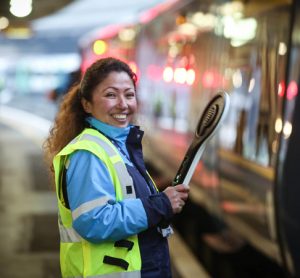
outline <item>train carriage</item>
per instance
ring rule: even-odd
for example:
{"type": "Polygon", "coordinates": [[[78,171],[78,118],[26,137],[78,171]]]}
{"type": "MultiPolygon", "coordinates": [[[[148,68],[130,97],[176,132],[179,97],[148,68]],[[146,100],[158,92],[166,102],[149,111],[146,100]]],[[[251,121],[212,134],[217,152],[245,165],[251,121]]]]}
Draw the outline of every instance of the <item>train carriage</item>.
{"type": "MultiPolygon", "coordinates": [[[[208,144],[192,178],[190,200],[182,216],[177,218],[174,223],[191,247],[206,265],[214,277],[282,277],[286,272],[296,277],[300,275],[300,240],[299,236],[300,222],[300,209],[297,200],[299,192],[296,161],[300,158],[299,149],[299,98],[298,94],[300,62],[299,39],[299,3],[290,0],[210,1],[176,1],[152,20],[145,22],[154,12],[150,11],[142,16],[139,23],[131,27],[136,33],[127,44],[127,58],[119,52],[108,52],[103,55],[112,55],[133,63],[138,74],[139,122],[147,132],[144,148],[147,160],[167,183],[172,180],[191,141],[199,116],[210,99],[221,90],[230,94],[231,105],[227,118],[219,131],[208,144]],[[215,269],[225,263],[219,263],[220,258],[230,262],[219,271],[215,269]],[[244,252],[247,256],[247,263],[243,261],[244,252]],[[263,269],[258,271],[260,265],[263,269]]],[[[95,41],[106,39],[104,35],[98,35],[83,45],[83,64],[88,60],[86,55],[95,41]]],[[[118,51],[125,45],[120,40],[120,29],[113,35],[114,45],[118,51]]],[[[93,54],[92,60],[102,56],[93,54]]]]}

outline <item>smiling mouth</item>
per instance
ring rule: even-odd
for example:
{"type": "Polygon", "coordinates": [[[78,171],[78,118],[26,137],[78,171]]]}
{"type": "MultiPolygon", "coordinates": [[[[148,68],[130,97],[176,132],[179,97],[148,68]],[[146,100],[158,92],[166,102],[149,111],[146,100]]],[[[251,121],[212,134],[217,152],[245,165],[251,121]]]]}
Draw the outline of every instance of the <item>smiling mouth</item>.
{"type": "Polygon", "coordinates": [[[125,121],[127,118],[127,114],[115,114],[111,116],[113,117],[113,118],[119,121],[125,121]]]}

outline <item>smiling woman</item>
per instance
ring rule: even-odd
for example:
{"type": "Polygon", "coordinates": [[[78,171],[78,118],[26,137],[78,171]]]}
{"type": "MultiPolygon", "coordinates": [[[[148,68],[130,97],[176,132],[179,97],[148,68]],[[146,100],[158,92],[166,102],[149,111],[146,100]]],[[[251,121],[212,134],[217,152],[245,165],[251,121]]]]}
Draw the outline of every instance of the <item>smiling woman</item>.
{"type": "Polygon", "coordinates": [[[132,118],[135,113],[137,109],[137,103],[135,93],[135,88],[134,83],[126,72],[111,72],[106,79],[95,88],[95,92],[93,94],[92,101],[89,101],[84,98],[82,99],[82,103],[85,111],[93,115],[97,119],[103,122],[114,126],[121,127],[126,127],[131,122],[132,118]]]}
{"type": "Polygon", "coordinates": [[[60,253],[62,277],[96,277],[114,273],[113,277],[171,277],[170,261],[167,237],[172,231],[171,227],[161,228],[161,224],[170,221],[174,214],[180,213],[188,197],[189,188],[181,184],[167,187],[163,192],[159,192],[147,171],[142,154],[142,142],[143,132],[131,122],[137,109],[136,90],[136,76],[127,64],[114,58],[105,58],[97,61],[88,68],[79,85],[72,88],[65,97],[50,134],[45,144],[46,153],[53,166],[59,212],[59,227],[61,243],[60,253]]]}

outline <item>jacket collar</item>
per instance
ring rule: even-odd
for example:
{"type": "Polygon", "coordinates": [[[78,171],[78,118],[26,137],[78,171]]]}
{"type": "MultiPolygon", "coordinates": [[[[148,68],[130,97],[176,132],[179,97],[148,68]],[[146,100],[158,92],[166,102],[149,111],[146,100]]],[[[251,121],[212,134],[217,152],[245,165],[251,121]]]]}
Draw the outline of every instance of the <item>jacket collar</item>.
{"type": "Polygon", "coordinates": [[[135,128],[139,129],[139,127],[132,125],[130,125],[126,127],[116,127],[105,123],[93,117],[87,117],[86,120],[88,124],[101,132],[106,136],[117,141],[125,142],[129,133],[131,129],[131,128],[135,128]]]}

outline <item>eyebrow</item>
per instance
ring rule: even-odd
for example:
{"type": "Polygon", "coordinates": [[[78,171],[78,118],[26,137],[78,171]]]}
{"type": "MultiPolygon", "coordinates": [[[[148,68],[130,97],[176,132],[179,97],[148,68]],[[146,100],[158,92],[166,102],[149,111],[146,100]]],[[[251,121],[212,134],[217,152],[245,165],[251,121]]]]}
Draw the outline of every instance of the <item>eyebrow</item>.
{"type": "MultiPolygon", "coordinates": [[[[119,91],[119,88],[111,86],[104,88],[104,91],[108,89],[113,89],[117,91],[119,91]]],[[[134,91],[134,87],[129,87],[131,88],[126,88],[125,91],[132,90],[133,89],[134,91]]]]}

